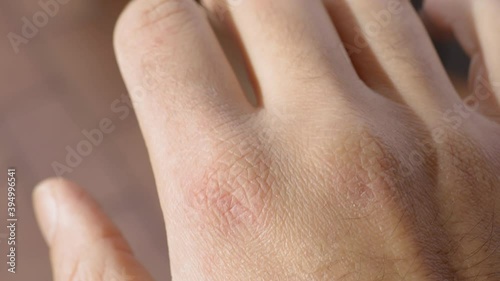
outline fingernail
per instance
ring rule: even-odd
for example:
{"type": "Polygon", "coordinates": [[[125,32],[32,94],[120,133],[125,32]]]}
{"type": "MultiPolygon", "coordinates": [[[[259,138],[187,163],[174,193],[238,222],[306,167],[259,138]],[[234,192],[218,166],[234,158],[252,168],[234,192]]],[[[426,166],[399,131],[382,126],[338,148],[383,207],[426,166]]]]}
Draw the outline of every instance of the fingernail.
{"type": "Polygon", "coordinates": [[[46,242],[49,244],[51,243],[57,224],[57,204],[56,200],[54,196],[54,180],[49,180],[41,183],[35,188],[34,195],[34,205],[35,211],[39,226],[46,242]]]}

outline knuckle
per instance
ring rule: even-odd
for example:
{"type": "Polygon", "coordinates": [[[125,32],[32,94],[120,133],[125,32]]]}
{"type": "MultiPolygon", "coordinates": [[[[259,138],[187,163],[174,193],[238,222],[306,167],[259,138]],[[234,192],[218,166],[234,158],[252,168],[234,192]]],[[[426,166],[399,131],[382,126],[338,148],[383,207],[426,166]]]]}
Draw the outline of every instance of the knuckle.
{"type": "Polygon", "coordinates": [[[193,185],[187,188],[187,198],[189,210],[197,217],[196,221],[209,226],[223,237],[234,237],[247,238],[252,233],[258,233],[258,229],[266,228],[267,219],[272,209],[272,201],[276,176],[273,172],[271,159],[268,152],[260,142],[252,137],[237,137],[229,147],[224,143],[225,150],[207,165],[199,180],[193,185]]]}
{"type": "Polygon", "coordinates": [[[335,178],[340,182],[337,186],[346,188],[338,191],[346,198],[356,204],[365,205],[369,203],[381,200],[385,201],[393,198],[397,189],[397,183],[391,181],[395,178],[396,169],[399,164],[395,153],[385,142],[380,136],[374,134],[372,130],[365,126],[361,126],[353,131],[348,132],[338,139],[338,143],[334,145],[335,149],[330,153],[329,160],[331,169],[336,176],[335,178]]]}
{"type": "Polygon", "coordinates": [[[444,225],[451,231],[464,246],[457,249],[454,256],[458,258],[459,264],[475,264],[474,268],[467,265],[462,271],[466,274],[476,271],[481,263],[495,260],[495,254],[492,245],[498,245],[500,238],[496,233],[498,233],[498,220],[497,215],[500,210],[498,203],[500,182],[496,172],[496,165],[489,155],[489,148],[482,143],[482,139],[475,138],[469,133],[443,126],[442,131],[442,141],[438,143],[439,159],[439,169],[447,172],[442,174],[440,179],[442,196],[446,196],[446,200],[452,202],[446,209],[451,215],[444,225]]]}
{"type": "Polygon", "coordinates": [[[126,43],[130,38],[130,36],[152,37],[156,41],[161,40],[165,38],[165,34],[170,35],[178,33],[188,25],[190,21],[194,19],[194,8],[191,1],[181,0],[150,0],[148,1],[134,1],[130,3],[120,17],[115,28],[115,37],[118,41],[126,43]]]}
{"type": "Polygon", "coordinates": [[[481,206],[475,209],[489,208],[493,198],[497,198],[499,182],[495,172],[495,165],[489,158],[485,147],[473,138],[451,128],[443,129],[445,137],[443,142],[439,146],[441,152],[440,159],[440,164],[443,170],[448,171],[445,179],[443,179],[447,189],[453,190],[453,196],[458,204],[468,209],[471,203],[481,206]]]}

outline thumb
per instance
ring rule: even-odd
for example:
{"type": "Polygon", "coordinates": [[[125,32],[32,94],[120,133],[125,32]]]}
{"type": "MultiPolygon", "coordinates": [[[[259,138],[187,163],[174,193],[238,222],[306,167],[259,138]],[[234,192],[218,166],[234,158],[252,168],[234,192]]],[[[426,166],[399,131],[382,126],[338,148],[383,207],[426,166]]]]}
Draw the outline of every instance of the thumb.
{"type": "Polygon", "coordinates": [[[130,281],[152,281],[151,277],[134,257],[127,243],[118,230],[90,196],[81,188],[63,179],[51,179],[43,182],[36,187],[33,196],[36,216],[44,237],[49,246],[54,278],[57,281],[105,281],[125,280],[130,281]]]}

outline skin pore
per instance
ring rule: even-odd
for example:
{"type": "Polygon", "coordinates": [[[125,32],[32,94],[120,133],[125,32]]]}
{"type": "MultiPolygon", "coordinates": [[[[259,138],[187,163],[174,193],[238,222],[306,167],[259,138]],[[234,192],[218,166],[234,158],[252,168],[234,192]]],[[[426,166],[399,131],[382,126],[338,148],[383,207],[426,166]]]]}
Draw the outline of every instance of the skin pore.
{"type": "MultiPolygon", "coordinates": [[[[426,23],[441,31],[454,33],[474,61],[471,71],[471,93],[466,100],[456,92],[438,58],[422,20],[407,0],[242,0],[238,1],[206,0],[199,4],[189,0],[135,0],[128,5],[116,26],[115,51],[148,148],[167,230],[173,281],[272,280],[385,280],[389,281],[500,280],[500,125],[495,117],[500,91],[500,3],[495,0],[429,0],[423,5],[426,23]],[[241,52],[257,102],[248,102],[242,85],[213,30],[214,25],[224,30],[241,52]]],[[[51,179],[39,184],[34,193],[35,210],[50,251],[55,281],[84,280],[152,280],[115,227],[84,189],[62,179],[51,179]]]]}

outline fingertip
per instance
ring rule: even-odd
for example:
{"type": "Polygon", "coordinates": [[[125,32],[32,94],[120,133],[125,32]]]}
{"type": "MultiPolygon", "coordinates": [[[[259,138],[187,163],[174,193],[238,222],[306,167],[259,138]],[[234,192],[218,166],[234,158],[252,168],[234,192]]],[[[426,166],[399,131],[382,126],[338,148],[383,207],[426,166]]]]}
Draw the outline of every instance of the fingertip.
{"type": "Polygon", "coordinates": [[[33,193],[33,203],[36,217],[43,236],[47,243],[50,245],[56,230],[60,218],[59,211],[62,199],[65,204],[70,203],[76,198],[80,198],[85,192],[77,185],[63,178],[50,178],[44,180],[35,186],[33,193]]]}
{"type": "Polygon", "coordinates": [[[41,182],[34,188],[33,195],[33,203],[36,217],[41,231],[45,240],[49,245],[54,234],[57,223],[57,208],[58,210],[57,202],[54,195],[54,187],[57,185],[61,185],[61,179],[50,178],[52,179],[47,179],[41,182]]]}

